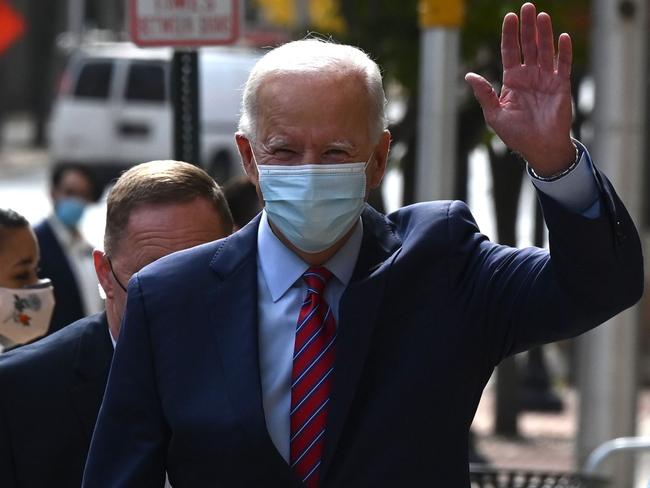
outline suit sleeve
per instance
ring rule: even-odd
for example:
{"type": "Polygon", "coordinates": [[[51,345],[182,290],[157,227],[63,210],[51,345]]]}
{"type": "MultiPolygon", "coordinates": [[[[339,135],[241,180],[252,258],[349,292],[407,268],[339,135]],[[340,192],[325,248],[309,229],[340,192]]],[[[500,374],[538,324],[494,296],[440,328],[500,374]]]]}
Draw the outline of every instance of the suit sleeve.
{"type": "MultiPolygon", "coordinates": [[[[6,488],[17,488],[18,486],[15,475],[14,461],[13,458],[11,434],[6,416],[4,401],[0,398],[0,478],[2,486],[6,488]]],[[[6,394],[7,389],[3,386],[2,376],[0,373],[0,395],[6,394]]]]}
{"type": "Polygon", "coordinates": [[[149,487],[163,487],[165,478],[165,458],[166,446],[169,435],[168,428],[163,416],[159,398],[147,316],[137,275],[129,283],[127,306],[110,372],[105,394],[96,425],[84,473],[82,486],[90,488],[149,487]]]}
{"type": "Polygon", "coordinates": [[[450,281],[474,322],[480,324],[477,340],[484,341],[487,360],[492,367],[506,357],[537,345],[576,336],[602,323],[638,301],[643,293],[643,261],[639,236],[629,215],[611,185],[599,171],[593,170],[599,188],[601,209],[600,216],[594,220],[567,209],[543,193],[537,192],[549,231],[550,253],[542,249],[530,248],[520,250],[494,244],[480,233],[467,207],[461,202],[453,202],[449,209],[449,235],[451,248],[456,250],[450,259],[450,281]]]}

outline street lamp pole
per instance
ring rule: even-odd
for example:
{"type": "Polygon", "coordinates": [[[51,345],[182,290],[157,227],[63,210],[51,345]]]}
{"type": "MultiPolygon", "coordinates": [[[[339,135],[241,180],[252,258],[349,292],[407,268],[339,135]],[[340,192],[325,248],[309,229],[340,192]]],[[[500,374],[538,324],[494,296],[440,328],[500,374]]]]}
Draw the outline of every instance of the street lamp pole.
{"type": "Polygon", "coordinates": [[[457,145],[458,80],[460,41],[459,28],[463,19],[464,9],[463,0],[421,0],[419,6],[419,16],[421,29],[420,42],[420,68],[416,179],[415,195],[417,201],[424,201],[453,198],[454,190],[455,164],[457,145]]]}
{"type": "MultiPolygon", "coordinates": [[[[646,0],[594,0],[593,5],[593,20],[591,66],[596,88],[595,104],[593,113],[594,139],[590,146],[594,160],[613,183],[635,222],[640,226],[644,154],[648,28],[648,8],[646,0]]],[[[579,429],[577,441],[577,462],[581,467],[589,455],[598,445],[613,438],[634,435],[636,425],[638,342],[639,308],[632,308],[615,317],[602,326],[579,338],[579,387],[581,395],[579,429]]],[[[614,480],[613,487],[629,487],[634,485],[633,458],[620,456],[605,463],[605,472],[614,480]]]]}

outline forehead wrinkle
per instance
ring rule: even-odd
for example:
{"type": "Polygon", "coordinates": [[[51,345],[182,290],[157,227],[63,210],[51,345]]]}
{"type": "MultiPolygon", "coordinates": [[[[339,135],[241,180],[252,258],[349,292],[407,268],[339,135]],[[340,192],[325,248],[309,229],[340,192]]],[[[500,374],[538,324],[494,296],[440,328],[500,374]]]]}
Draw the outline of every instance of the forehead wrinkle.
{"type": "Polygon", "coordinates": [[[143,237],[142,239],[134,240],[130,256],[125,256],[124,262],[128,260],[134,269],[128,271],[134,272],[164,256],[177,251],[195,246],[210,241],[214,236],[208,236],[207,231],[188,232],[173,236],[167,235],[163,237],[158,235],[152,238],[143,237]]]}
{"type": "Polygon", "coordinates": [[[136,232],[130,236],[130,244],[136,249],[144,248],[154,245],[161,247],[171,248],[180,244],[187,242],[194,242],[197,240],[206,241],[206,236],[212,236],[214,228],[198,228],[191,226],[177,226],[172,229],[162,226],[158,229],[136,232]]]}
{"type": "Polygon", "coordinates": [[[178,225],[171,229],[167,225],[161,224],[153,228],[133,232],[126,237],[118,249],[117,258],[144,266],[168,253],[187,248],[213,240],[218,236],[218,225],[216,221],[214,226],[198,228],[193,225],[178,225]],[[153,260],[148,260],[149,255],[154,256],[153,260]],[[149,261],[141,264],[142,260],[149,261]]]}

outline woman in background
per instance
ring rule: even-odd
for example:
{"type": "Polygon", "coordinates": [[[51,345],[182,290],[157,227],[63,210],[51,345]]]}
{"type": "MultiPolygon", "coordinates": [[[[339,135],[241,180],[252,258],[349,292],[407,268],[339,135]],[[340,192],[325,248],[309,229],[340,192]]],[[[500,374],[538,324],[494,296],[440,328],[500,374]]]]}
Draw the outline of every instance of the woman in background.
{"type": "Polygon", "coordinates": [[[35,236],[27,220],[15,211],[8,209],[0,209],[0,350],[28,342],[44,335],[48,329],[54,305],[53,289],[49,280],[39,280],[37,273],[39,258],[39,250],[35,236]]]}

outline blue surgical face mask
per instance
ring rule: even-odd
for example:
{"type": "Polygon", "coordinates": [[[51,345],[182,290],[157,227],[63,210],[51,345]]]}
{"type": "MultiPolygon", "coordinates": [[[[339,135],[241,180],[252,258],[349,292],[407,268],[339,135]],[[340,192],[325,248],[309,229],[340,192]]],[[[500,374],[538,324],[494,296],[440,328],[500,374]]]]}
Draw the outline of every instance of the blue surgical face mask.
{"type": "Polygon", "coordinates": [[[58,219],[65,225],[70,228],[76,228],[82,216],[86,206],[86,202],[81,199],[70,197],[58,199],[55,204],[55,213],[58,219]]]}
{"type": "Polygon", "coordinates": [[[294,165],[289,166],[271,165],[257,165],[259,177],[259,184],[265,203],[265,209],[272,224],[297,248],[308,253],[317,253],[329,248],[348,232],[360,216],[365,201],[366,185],[366,162],[349,163],[294,165]]]}

